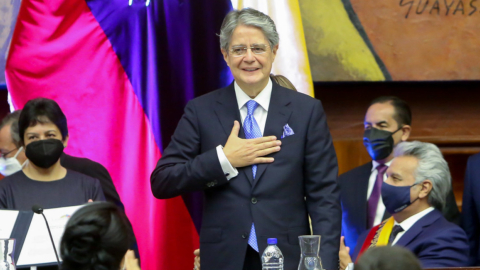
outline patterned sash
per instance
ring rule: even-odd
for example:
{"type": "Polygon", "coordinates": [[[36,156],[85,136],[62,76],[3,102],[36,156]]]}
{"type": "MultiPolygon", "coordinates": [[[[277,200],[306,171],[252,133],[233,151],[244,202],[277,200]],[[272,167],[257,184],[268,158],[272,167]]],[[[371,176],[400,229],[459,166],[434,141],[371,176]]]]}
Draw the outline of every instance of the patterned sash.
{"type": "Polygon", "coordinates": [[[388,244],[388,241],[394,225],[394,221],[393,217],[391,217],[380,224],[372,228],[368,234],[356,259],[358,262],[358,258],[368,249],[372,247],[380,246],[384,246],[388,244]]]}

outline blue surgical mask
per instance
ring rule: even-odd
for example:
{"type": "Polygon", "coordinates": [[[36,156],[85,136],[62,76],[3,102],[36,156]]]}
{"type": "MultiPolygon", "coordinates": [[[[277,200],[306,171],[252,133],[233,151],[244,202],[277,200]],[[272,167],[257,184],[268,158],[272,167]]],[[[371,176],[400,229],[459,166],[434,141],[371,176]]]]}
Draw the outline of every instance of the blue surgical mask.
{"type": "Polygon", "coordinates": [[[410,199],[410,188],[418,184],[410,186],[395,186],[385,183],[382,183],[381,192],[382,199],[387,211],[391,214],[394,214],[400,212],[417,200],[418,198],[411,202],[410,199]]]}

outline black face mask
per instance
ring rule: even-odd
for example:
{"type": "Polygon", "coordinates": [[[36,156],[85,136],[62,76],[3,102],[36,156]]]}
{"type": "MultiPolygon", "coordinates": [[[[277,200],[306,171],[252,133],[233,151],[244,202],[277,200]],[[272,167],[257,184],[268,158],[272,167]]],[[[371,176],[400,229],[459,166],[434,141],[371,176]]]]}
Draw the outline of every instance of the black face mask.
{"type": "Polygon", "coordinates": [[[61,140],[53,139],[47,139],[45,140],[41,140],[33,142],[27,145],[25,153],[27,158],[34,164],[39,167],[44,168],[48,168],[55,164],[59,159],[63,152],[64,148],[63,142],[61,140]]]}
{"type": "Polygon", "coordinates": [[[394,145],[394,141],[392,135],[398,131],[403,128],[400,128],[393,132],[386,131],[374,128],[365,130],[364,135],[363,141],[366,148],[369,154],[373,160],[381,160],[386,158],[392,153],[394,145]]]}

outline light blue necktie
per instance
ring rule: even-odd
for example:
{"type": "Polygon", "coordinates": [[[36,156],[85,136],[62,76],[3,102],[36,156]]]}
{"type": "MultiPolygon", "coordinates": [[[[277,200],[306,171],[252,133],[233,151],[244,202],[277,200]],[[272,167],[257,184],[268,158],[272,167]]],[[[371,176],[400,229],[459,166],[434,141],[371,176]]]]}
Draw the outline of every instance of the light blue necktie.
{"type": "MultiPolygon", "coordinates": [[[[255,100],[251,100],[246,103],[247,109],[247,115],[244,121],[243,126],[246,139],[252,139],[262,137],[262,134],[258,125],[253,115],[255,110],[259,105],[255,100]]],[[[252,223],[251,231],[249,237],[248,243],[252,248],[258,252],[258,247],[254,223],[252,223]]],[[[252,165],[253,180],[255,178],[257,170],[257,165],[252,165]]]]}

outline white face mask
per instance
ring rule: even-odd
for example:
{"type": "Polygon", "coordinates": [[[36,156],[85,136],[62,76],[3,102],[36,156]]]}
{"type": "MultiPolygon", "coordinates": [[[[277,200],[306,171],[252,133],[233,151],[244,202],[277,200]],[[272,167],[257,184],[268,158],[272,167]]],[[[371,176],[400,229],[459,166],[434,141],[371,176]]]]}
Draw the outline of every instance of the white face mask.
{"type": "Polygon", "coordinates": [[[23,150],[23,147],[20,147],[14,157],[8,158],[0,158],[0,173],[5,176],[8,176],[13,174],[21,170],[25,164],[25,162],[22,166],[17,159],[18,154],[23,150]]]}

